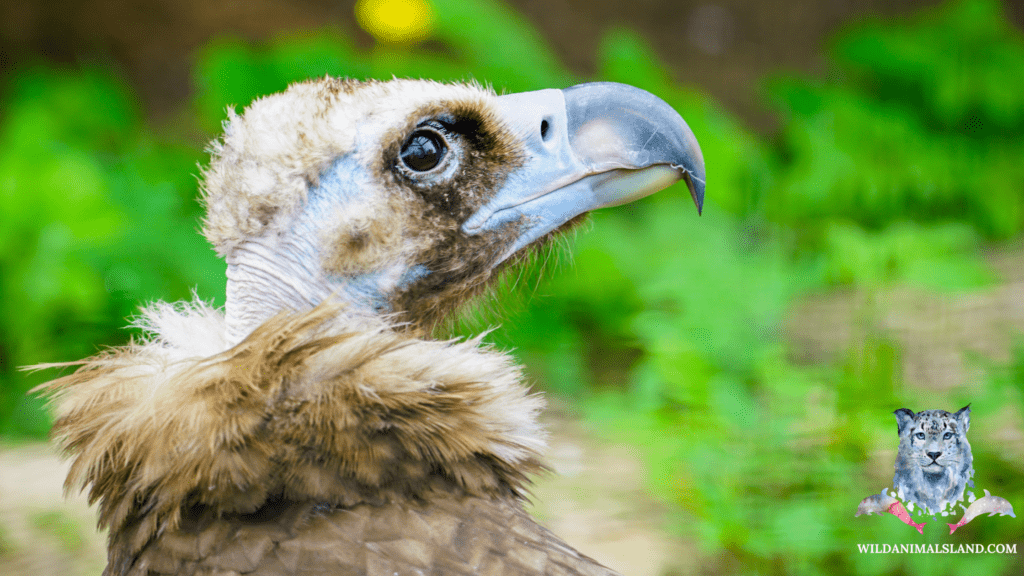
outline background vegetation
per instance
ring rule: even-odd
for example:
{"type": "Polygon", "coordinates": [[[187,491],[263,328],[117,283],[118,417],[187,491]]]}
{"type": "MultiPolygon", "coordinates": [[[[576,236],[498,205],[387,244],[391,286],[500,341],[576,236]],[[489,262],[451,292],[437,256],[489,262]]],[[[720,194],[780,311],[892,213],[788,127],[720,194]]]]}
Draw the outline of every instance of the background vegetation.
{"type": "MultiPolygon", "coordinates": [[[[796,353],[786,331],[803,300],[838,291],[868,304],[899,288],[932,295],[985,294],[999,278],[984,256],[1019,239],[1024,222],[1024,43],[993,0],[961,0],[899,21],[864,21],[840,33],[825,47],[830,69],[824,79],[780,74],[766,80],[765,96],[783,120],[771,141],[749,132],[698,88],[676,83],[641,37],[626,29],[610,30],[600,43],[598,79],[634,84],[661,96],[680,111],[700,140],[708,168],[708,203],[697,219],[685,188],[675,187],[632,206],[596,213],[593,227],[574,239],[571,259],[530,274],[533,297],[510,296],[501,317],[470,318],[463,330],[501,321],[491,339],[519,354],[541,386],[571,399],[611,437],[640,445],[647,459],[652,491],[675,507],[673,531],[701,544],[707,570],[743,574],[1018,574],[1024,555],[857,555],[856,543],[1015,542],[1022,531],[1010,519],[978,520],[950,537],[933,525],[923,537],[892,518],[852,518],[858,500],[890,484],[895,435],[892,410],[974,407],[973,440],[977,484],[1024,507],[1019,438],[1024,397],[1024,344],[1004,360],[975,355],[968,361],[979,377],[941,388],[904,383],[902,344],[878,328],[877,311],[869,304],[854,320],[863,334],[834,356],[809,358],[796,353]],[[1017,453],[995,440],[1006,429],[1016,439],[1017,453]]],[[[321,30],[258,44],[227,38],[206,46],[194,65],[195,95],[183,127],[155,129],[144,121],[126,84],[107,67],[23,66],[5,89],[0,123],[0,438],[42,438],[50,423],[40,402],[24,393],[46,377],[18,372],[18,365],[78,358],[127,339],[124,320],[144,301],[198,296],[223,304],[223,266],[198,234],[195,173],[206,156],[195,142],[215,136],[226,110],[310,76],[474,78],[511,92],[578,82],[523,19],[490,0],[437,0],[418,40],[395,44],[382,32],[377,46],[365,52],[337,31],[321,30]]]]}

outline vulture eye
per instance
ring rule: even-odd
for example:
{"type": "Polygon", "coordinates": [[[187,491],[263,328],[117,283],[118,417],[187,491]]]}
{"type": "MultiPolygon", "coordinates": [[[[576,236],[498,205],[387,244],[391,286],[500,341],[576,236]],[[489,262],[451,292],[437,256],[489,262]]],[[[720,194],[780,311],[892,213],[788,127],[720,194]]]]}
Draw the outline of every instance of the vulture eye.
{"type": "Polygon", "coordinates": [[[402,162],[410,169],[417,172],[426,172],[436,167],[444,158],[448,149],[442,136],[433,130],[420,129],[412,133],[403,146],[400,155],[402,162]]]}

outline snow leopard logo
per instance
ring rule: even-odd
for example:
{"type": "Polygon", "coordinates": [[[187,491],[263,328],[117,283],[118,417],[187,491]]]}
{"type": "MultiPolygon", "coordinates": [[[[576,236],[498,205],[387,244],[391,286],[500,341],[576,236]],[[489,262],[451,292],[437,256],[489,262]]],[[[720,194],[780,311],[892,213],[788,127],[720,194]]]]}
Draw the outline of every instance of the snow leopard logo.
{"type": "Polygon", "coordinates": [[[965,487],[975,485],[971,479],[974,474],[971,448],[966,436],[970,423],[970,409],[969,404],[954,414],[941,410],[927,410],[916,413],[909,409],[902,408],[894,412],[898,423],[899,447],[895,467],[894,486],[901,500],[913,503],[933,515],[942,512],[949,505],[963,500],[965,487]]]}

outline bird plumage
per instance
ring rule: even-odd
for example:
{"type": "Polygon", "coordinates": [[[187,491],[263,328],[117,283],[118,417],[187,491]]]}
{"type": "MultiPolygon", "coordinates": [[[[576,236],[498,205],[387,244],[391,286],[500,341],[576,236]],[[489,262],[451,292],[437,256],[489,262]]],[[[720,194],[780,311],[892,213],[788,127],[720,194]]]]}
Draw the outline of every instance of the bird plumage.
{"type": "MultiPolygon", "coordinates": [[[[539,470],[544,437],[535,419],[543,401],[520,384],[520,372],[510,358],[475,341],[447,342],[414,338],[384,327],[346,329],[335,306],[325,305],[305,313],[279,315],[266,322],[240,344],[229,349],[224,339],[210,336],[225,333],[224,315],[199,301],[186,306],[155,305],[142,315],[150,331],[147,339],[86,361],[77,372],[48,384],[49,391],[58,397],[61,416],[55,424],[55,436],[74,453],[67,486],[88,484],[90,501],[99,501],[99,523],[110,530],[113,573],[147,573],[134,562],[145,549],[163,550],[168,536],[201,538],[207,530],[224,531],[224,517],[240,519],[273,507],[273,530],[297,530],[315,516],[348,518],[358,506],[387,507],[401,516],[441,497],[453,509],[463,506],[486,509],[488,502],[514,502],[523,493],[527,476],[539,470]]],[[[354,532],[350,545],[370,544],[354,532]]],[[[506,505],[500,515],[513,514],[506,505]]]]}
{"type": "Polygon", "coordinates": [[[204,173],[205,234],[228,263],[228,295],[224,312],[200,302],[150,305],[137,323],[146,333],[142,339],[75,364],[79,369],[40,388],[56,400],[55,436],[73,460],[66,487],[82,486],[99,506],[99,524],[110,530],[108,576],[159,574],[613,574],[535,523],[522,508],[529,476],[540,470],[545,436],[535,419],[544,401],[529,392],[512,357],[476,340],[433,340],[430,330],[490,282],[496,271],[575,222],[592,208],[613,203],[636,188],[648,192],[685,176],[699,208],[703,195],[703,162],[682,119],[649,93],[606,85],[584,85],[570,98],[555,90],[500,97],[478,86],[415,81],[357,82],[326,78],[299,84],[253,103],[242,115],[231,114],[204,173]],[[639,123],[580,108],[579,97],[605,104],[609,90],[652,117],[639,123]],[[614,144],[643,139],[643,149],[619,153],[614,144]],[[650,144],[666,125],[671,137],[650,144]]]}

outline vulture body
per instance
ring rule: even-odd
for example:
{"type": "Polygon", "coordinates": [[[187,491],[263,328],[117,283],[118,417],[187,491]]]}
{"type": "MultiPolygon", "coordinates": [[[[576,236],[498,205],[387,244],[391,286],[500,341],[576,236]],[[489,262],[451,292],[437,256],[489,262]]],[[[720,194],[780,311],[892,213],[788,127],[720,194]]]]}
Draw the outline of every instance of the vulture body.
{"type": "Polygon", "coordinates": [[[699,147],[682,118],[661,100],[636,88],[603,83],[501,96],[479,86],[421,81],[362,82],[326,78],[292,85],[287,91],[257,100],[240,115],[230,114],[203,178],[204,233],[228,264],[227,302],[223,312],[200,302],[150,305],[138,320],[147,337],[78,363],[80,369],[41,387],[57,401],[56,437],[73,460],[66,486],[82,486],[99,506],[99,525],[109,529],[108,576],[160,574],[345,574],[375,576],[402,574],[613,574],[534,522],[520,504],[530,475],[540,470],[545,436],[535,420],[543,399],[528,392],[511,357],[474,340],[460,342],[431,338],[437,326],[487,286],[496,273],[577,222],[591,209],[626,202],[684,178],[699,210],[703,199],[704,166],[699,147]]]}

